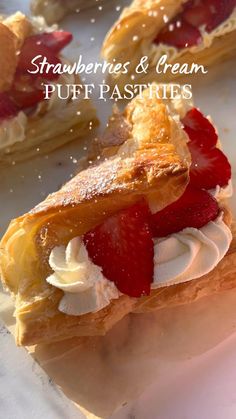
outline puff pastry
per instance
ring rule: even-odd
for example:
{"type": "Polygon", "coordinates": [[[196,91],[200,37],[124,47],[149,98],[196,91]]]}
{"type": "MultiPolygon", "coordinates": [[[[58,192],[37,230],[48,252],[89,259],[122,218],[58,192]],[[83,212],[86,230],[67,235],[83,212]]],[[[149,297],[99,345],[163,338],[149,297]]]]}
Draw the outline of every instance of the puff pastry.
{"type": "MultiPolygon", "coordinates": [[[[236,244],[235,239],[228,254],[212,272],[199,280],[177,286],[171,286],[152,291],[150,297],[137,299],[122,295],[100,311],[79,316],[66,315],[57,309],[63,294],[61,290],[48,284],[46,277],[52,272],[49,263],[49,255],[52,249],[59,244],[65,245],[74,237],[82,235],[118,211],[128,207],[142,198],[159,203],[160,209],[165,207],[182,195],[189,181],[189,173],[190,157],[187,145],[187,136],[179,121],[177,110],[180,106],[173,105],[170,99],[167,103],[159,99],[151,98],[148,89],[141,98],[135,98],[126,108],[122,114],[115,110],[104,136],[99,140],[94,149],[94,154],[99,153],[99,160],[79,173],[69,182],[28,213],[12,221],[0,244],[0,263],[3,284],[9,289],[15,299],[15,314],[17,323],[16,334],[16,342],[20,345],[27,345],[64,339],[74,336],[105,334],[116,322],[130,312],[146,311],[168,305],[188,302],[208,294],[236,286],[234,277],[236,244]]],[[[224,220],[227,225],[231,225],[231,216],[226,204],[223,205],[224,220]]],[[[185,107],[181,106],[180,114],[185,107]]]]}
{"type": "Polygon", "coordinates": [[[163,55],[167,56],[167,64],[173,65],[177,63],[181,66],[186,63],[189,69],[193,62],[206,68],[218,62],[222,61],[235,55],[236,51],[235,43],[236,39],[236,9],[220,24],[209,33],[204,29],[204,25],[200,26],[201,40],[195,45],[178,48],[172,45],[167,45],[164,41],[157,43],[155,41],[159,33],[174,17],[179,15],[188,0],[133,0],[129,7],[124,9],[119,19],[113,26],[105,38],[102,49],[102,54],[105,59],[110,62],[115,59],[118,62],[124,63],[130,60],[129,73],[114,75],[108,77],[111,84],[117,83],[120,88],[129,83],[144,83],[156,81],[167,82],[177,78],[187,79],[185,75],[178,72],[174,75],[168,68],[165,73],[161,68],[160,73],[156,71],[156,66],[163,55]],[[149,67],[147,73],[137,74],[135,70],[142,56],[147,56],[149,67]],[[132,50],[132,56],[129,54],[132,50]],[[134,75],[134,79],[130,76],[134,75]]]}
{"type": "Polygon", "coordinates": [[[104,0],[70,0],[66,1],[60,0],[32,0],[31,7],[32,13],[37,16],[44,16],[48,24],[51,24],[59,21],[65,17],[68,13],[82,10],[90,7],[97,6],[97,7],[102,4],[104,0]]]}
{"type": "MultiPolygon", "coordinates": [[[[48,28],[42,18],[30,20],[19,12],[0,21],[0,31],[1,49],[0,66],[1,70],[0,81],[1,107],[3,101],[3,117],[1,114],[0,129],[0,165],[11,164],[19,161],[28,159],[36,155],[49,152],[71,141],[84,136],[88,133],[91,128],[95,127],[98,123],[95,110],[89,100],[74,100],[70,97],[66,100],[60,100],[55,92],[48,101],[42,99],[34,107],[27,108],[27,102],[24,108],[17,105],[17,109],[13,109],[13,114],[4,119],[4,95],[6,95],[6,101],[12,93],[18,74],[19,51],[21,51],[24,42],[36,34],[41,33],[48,33],[48,28]]],[[[70,76],[74,78],[68,81],[64,75],[55,81],[62,84],[73,82],[76,84],[81,84],[79,76],[70,76]]],[[[31,82],[27,79],[23,92],[31,87],[31,82]]],[[[26,93],[26,100],[28,100],[26,93]]]]}

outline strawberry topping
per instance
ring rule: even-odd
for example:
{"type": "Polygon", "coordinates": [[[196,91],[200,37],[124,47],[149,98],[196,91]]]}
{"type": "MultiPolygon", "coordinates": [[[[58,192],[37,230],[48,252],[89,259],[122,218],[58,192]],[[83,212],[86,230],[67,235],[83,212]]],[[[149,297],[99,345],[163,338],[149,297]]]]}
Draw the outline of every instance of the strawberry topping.
{"type": "Polygon", "coordinates": [[[191,154],[192,162],[190,170],[190,182],[193,186],[209,190],[214,188],[218,185],[222,187],[227,185],[231,177],[231,167],[229,162],[227,158],[222,151],[217,148],[208,149],[203,147],[191,141],[188,145],[191,154]]]}
{"type": "Polygon", "coordinates": [[[187,7],[183,12],[182,16],[183,20],[187,22],[193,26],[198,28],[201,26],[206,24],[210,21],[211,17],[211,12],[210,5],[208,5],[205,1],[203,5],[201,2],[195,2],[197,1],[193,2],[192,3],[191,7],[187,7]]]}
{"type": "MultiPolygon", "coordinates": [[[[28,37],[25,41],[20,53],[19,58],[17,69],[17,73],[24,74],[29,74],[29,71],[33,72],[37,70],[36,65],[40,65],[40,64],[45,56],[48,64],[55,66],[60,63],[60,60],[54,52],[37,40],[37,37],[31,36],[33,37],[28,37]],[[34,60],[34,64],[32,64],[32,60],[34,60]],[[34,58],[39,57],[36,59],[34,58]]],[[[42,77],[48,80],[54,80],[58,78],[58,74],[53,74],[53,68],[50,68],[48,72],[45,67],[43,74],[36,73],[34,76],[35,78],[42,77]]]]}
{"type": "Polygon", "coordinates": [[[24,110],[28,108],[32,108],[44,99],[44,90],[39,79],[38,80],[32,79],[29,75],[25,75],[21,76],[17,75],[16,74],[14,82],[11,88],[8,92],[9,97],[12,99],[19,109],[24,110]]]}
{"type": "Polygon", "coordinates": [[[209,148],[215,147],[218,139],[218,137],[214,127],[208,119],[197,109],[193,107],[186,115],[182,121],[184,128],[188,135],[191,141],[195,142],[199,145],[204,147],[209,148]]]}
{"type": "Polygon", "coordinates": [[[160,32],[154,42],[158,44],[162,43],[173,46],[180,49],[186,47],[197,45],[201,42],[202,37],[201,36],[200,29],[203,25],[208,33],[217,27],[227,19],[228,19],[236,6],[236,0],[211,0],[207,1],[203,0],[190,0],[185,3],[181,12],[169,22],[164,27],[160,32]]]}
{"type": "Polygon", "coordinates": [[[197,28],[182,20],[178,19],[175,21],[173,21],[169,24],[159,33],[157,39],[156,37],[155,43],[159,44],[160,43],[173,46],[179,49],[186,47],[190,47],[199,44],[201,41],[201,36],[200,32],[197,28]]]}
{"type": "Polygon", "coordinates": [[[23,110],[34,107],[36,105],[44,99],[44,91],[42,90],[37,89],[17,90],[13,88],[9,93],[9,95],[14,102],[18,107],[19,109],[23,110]]]}
{"type": "Polygon", "coordinates": [[[34,44],[43,46],[47,48],[52,52],[55,54],[57,54],[71,42],[73,38],[72,34],[70,32],[62,31],[54,31],[54,32],[38,34],[31,37],[31,42],[35,43],[34,44]]]}
{"type": "Polygon", "coordinates": [[[226,186],[231,178],[231,167],[226,156],[224,155],[222,151],[216,148],[218,137],[214,127],[208,119],[197,109],[193,108],[185,116],[182,121],[184,128],[190,139],[188,145],[192,160],[190,171],[190,181],[193,186],[207,190],[215,188],[217,185],[222,186],[226,186]]]}
{"type": "Polygon", "coordinates": [[[150,216],[149,208],[145,201],[142,201],[129,208],[121,211],[110,217],[102,224],[84,235],[84,241],[89,255],[93,262],[102,268],[103,273],[107,279],[113,281],[121,292],[132,297],[138,297],[150,294],[150,285],[153,280],[154,261],[153,263],[154,251],[152,237],[147,220],[150,216]]]}
{"type": "Polygon", "coordinates": [[[211,16],[207,24],[206,28],[207,32],[210,32],[218,26],[227,19],[228,19],[231,14],[236,6],[236,0],[208,0],[209,6],[211,10],[211,16]]]}
{"type": "Polygon", "coordinates": [[[182,230],[188,227],[193,227],[199,229],[209,222],[215,219],[218,215],[219,209],[217,201],[206,191],[188,186],[181,198],[172,204],[162,210],[151,216],[150,221],[152,232],[154,237],[164,237],[182,230]]]}
{"type": "Polygon", "coordinates": [[[18,114],[18,109],[17,107],[8,95],[7,93],[3,92],[1,93],[0,94],[0,120],[10,119],[18,114]]]}

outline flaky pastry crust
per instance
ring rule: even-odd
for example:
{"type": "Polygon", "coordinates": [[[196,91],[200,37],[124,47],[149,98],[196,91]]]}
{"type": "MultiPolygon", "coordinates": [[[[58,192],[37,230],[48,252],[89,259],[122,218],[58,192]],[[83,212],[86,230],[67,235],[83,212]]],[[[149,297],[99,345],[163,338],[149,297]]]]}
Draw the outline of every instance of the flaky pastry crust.
{"type": "Polygon", "coordinates": [[[115,302],[100,312],[77,317],[64,315],[58,311],[58,303],[63,293],[45,281],[50,271],[48,260],[50,252],[55,245],[68,243],[71,238],[83,234],[117,211],[131,205],[143,197],[153,199],[162,207],[177,199],[183,192],[188,182],[190,161],[186,143],[186,134],[180,125],[176,122],[163,102],[157,99],[150,99],[146,93],[143,100],[135,98],[120,117],[125,121],[128,128],[116,153],[107,158],[107,149],[113,148],[113,138],[100,146],[101,158],[98,163],[81,172],[57,192],[51,195],[29,213],[12,221],[1,243],[1,268],[3,282],[15,297],[17,328],[16,343],[26,345],[46,341],[62,339],[70,336],[103,333],[128,312],[135,301],[126,296],[119,299],[119,305],[115,302]],[[177,129],[179,133],[178,147],[175,143],[177,129]]]}
{"type": "MultiPolygon", "coordinates": [[[[83,137],[98,125],[98,120],[96,116],[96,112],[90,100],[81,99],[77,100],[68,99],[65,103],[62,115],[62,109],[52,108],[54,109],[47,108],[47,101],[45,100],[45,110],[33,114],[27,115],[27,120],[25,130],[25,137],[22,141],[16,142],[4,148],[0,148],[0,168],[6,165],[27,160],[37,155],[48,153],[60,147],[69,142],[83,137]]],[[[34,22],[18,11],[17,13],[4,19],[0,23],[0,46],[1,50],[0,59],[0,91],[6,91],[11,87],[16,70],[19,52],[26,38],[35,33],[35,29],[34,22]]],[[[81,85],[80,77],[77,74],[74,78],[74,83],[81,85]]]]}
{"type": "Polygon", "coordinates": [[[144,83],[156,81],[157,82],[167,82],[177,78],[187,78],[182,73],[173,74],[169,71],[165,73],[158,74],[156,70],[157,63],[163,54],[167,54],[168,60],[167,62],[171,64],[179,63],[181,65],[186,63],[191,66],[193,62],[207,67],[235,55],[236,51],[236,16],[226,31],[222,25],[222,35],[218,30],[214,30],[208,39],[206,45],[202,44],[198,46],[179,50],[165,45],[158,46],[154,44],[154,40],[167,21],[177,15],[181,8],[187,0],[134,0],[129,7],[125,8],[117,22],[113,26],[105,38],[102,49],[102,56],[111,63],[114,59],[118,62],[124,63],[130,61],[129,73],[112,76],[108,76],[109,81],[113,86],[116,82],[121,89],[127,83],[141,82],[144,83]],[[136,74],[135,69],[143,56],[147,56],[149,64],[148,73],[136,74]],[[131,75],[135,74],[135,79],[132,81],[131,75]]]}
{"type": "Polygon", "coordinates": [[[0,62],[0,91],[4,91],[8,89],[12,84],[16,69],[17,65],[18,57],[18,51],[27,36],[29,36],[32,32],[32,26],[27,18],[21,13],[17,12],[16,14],[9,17],[5,19],[0,19],[0,43],[1,47],[0,62]]]}

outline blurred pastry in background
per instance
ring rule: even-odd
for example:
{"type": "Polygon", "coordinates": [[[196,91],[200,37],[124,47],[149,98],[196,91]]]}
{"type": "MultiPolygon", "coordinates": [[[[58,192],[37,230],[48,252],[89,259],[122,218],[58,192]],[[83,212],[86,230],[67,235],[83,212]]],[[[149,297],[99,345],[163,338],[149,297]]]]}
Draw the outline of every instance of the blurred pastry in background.
{"type": "Polygon", "coordinates": [[[81,84],[79,76],[64,74],[60,75],[55,73],[52,68],[46,69],[41,72],[34,73],[36,66],[31,61],[37,57],[46,57],[48,64],[56,65],[64,62],[70,63],[61,53],[62,49],[72,41],[72,33],[56,30],[47,26],[42,18],[36,18],[30,19],[19,12],[0,21],[0,153],[0,166],[6,164],[12,164],[16,162],[29,159],[37,155],[47,153],[73,140],[77,140],[85,135],[98,123],[95,110],[89,100],[80,99],[72,100],[70,91],[64,99],[59,99],[57,91],[50,95],[49,99],[45,101],[45,84],[60,84],[62,91],[67,89],[67,84],[81,84]]]}
{"type": "Polygon", "coordinates": [[[130,61],[129,74],[120,74],[110,77],[110,82],[123,86],[128,83],[144,83],[156,81],[170,81],[176,78],[185,76],[178,71],[173,72],[169,69],[164,73],[155,70],[160,59],[165,56],[165,63],[173,65],[177,63],[181,65],[186,63],[190,66],[194,63],[207,67],[235,55],[236,51],[236,0],[211,0],[207,1],[201,0],[134,0],[129,7],[125,8],[117,21],[106,36],[102,50],[102,55],[106,60],[111,62],[115,60],[122,63],[130,61]],[[147,57],[149,66],[148,71],[141,74],[136,74],[135,69],[143,56],[147,57]]]}
{"type": "Polygon", "coordinates": [[[65,17],[68,14],[72,12],[79,12],[79,11],[87,8],[96,6],[97,7],[105,1],[103,0],[66,0],[68,1],[62,0],[32,0],[31,5],[31,10],[34,15],[38,16],[43,15],[48,24],[51,24],[59,21],[65,17]]]}

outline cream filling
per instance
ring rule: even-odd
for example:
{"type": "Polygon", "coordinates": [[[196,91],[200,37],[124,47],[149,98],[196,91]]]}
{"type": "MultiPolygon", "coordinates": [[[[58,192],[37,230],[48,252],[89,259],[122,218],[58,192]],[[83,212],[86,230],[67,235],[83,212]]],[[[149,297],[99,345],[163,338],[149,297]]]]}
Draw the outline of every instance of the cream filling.
{"type": "Polygon", "coordinates": [[[102,269],[91,261],[81,238],[77,237],[70,241],[67,247],[61,246],[54,248],[51,253],[49,259],[49,264],[54,273],[47,278],[47,282],[65,292],[61,300],[58,307],[61,312],[72,315],[80,315],[98,311],[110,304],[111,300],[119,298],[120,294],[114,283],[106,279],[102,273],[102,269]]]}
{"type": "MultiPolygon", "coordinates": [[[[154,289],[184,282],[199,278],[213,270],[227,253],[232,239],[232,235],[230,230],[224,222],[221,214],[216,220],[210,222],[199,230],[194,228],[187,228],[178,233],[170,235],[164,238],[154,240],[154,277],[150,288],[154,289]]],[[[111,300],[119,298],[121,294],[118,290],[113,282],[106,279],[102,273],[102,269],[93,263],[90,259],[86,249],[80,237],[76,237],[70,241],[67,247],[63,246],[57,247],[52,250],[49,260],[49,264],[54,273],[46,279],[48,283],[62,290],[64,294],[59,304],[59,311],[63,312],[69,315],[79,315],[98,311],[110,304],[111,300]]]]}
{"type": "Polygon", "coordinates": [[[35,17],[31,17],[31,21],[35,35],[43,32],[53,32],[56,30],[58,30],[58,25],[56,24],[48,26],[43,16],[33,16],[35,17]]]}
{"type": "Polygon", "coordinates": [[[20,142],[24,141],[27,122],[27,118],[24,112],[19,112],[18,115],[12,118],[4,120],[0,123],[0,150],[4,150],[7,154],[9,147],[18,142],[20,142]]]}
{"type": "Polygon", "coordinates": [[[154,281],[151,288],[157,288],[185,282],[202,277],[212,271],[222,259],[228,251],[232,238],[232,234],[230,230],[224,222],[222,214],[214,221],[212,221],[200,229],[191,228],[187,228],[178,233],[159,239],[154,240],[154,281]]]}
{"type": "Polygon", "coordinates": [[[179,57],[185,53],[188,52],[195,54],[211,46],[215,38],[220,37],[229,33],[236,29],[236,7],[230,17],[209,33],[205,31],[204,27],[201,27],[200,30],[202,37],[201,44],[179,50],[176,48],[162,43],[158,45],[152,42],[151,46],[150,48],[150,44],[144,41],[141,46],[142,51],[142,55],[149,55],[151,65],[155,66],[162,55],[167,55],[167,61],[171,61],[178,60],[179,57]]]}

